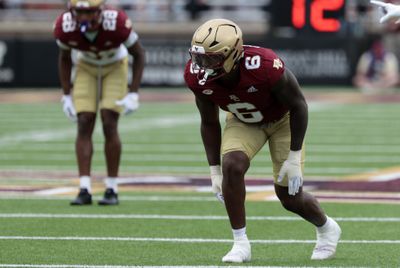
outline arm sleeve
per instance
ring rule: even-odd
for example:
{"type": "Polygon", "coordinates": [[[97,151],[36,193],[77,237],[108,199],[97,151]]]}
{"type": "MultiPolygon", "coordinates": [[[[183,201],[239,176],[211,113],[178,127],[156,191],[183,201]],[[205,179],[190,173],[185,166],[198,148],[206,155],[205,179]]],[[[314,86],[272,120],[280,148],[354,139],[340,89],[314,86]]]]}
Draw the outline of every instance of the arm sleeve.
{"type": "Polygon", "coordinates": [[[71,48],[67,45],[63,43],[63,42],[58,39],[57,38],[56,42],[59,48],[66,50],[70,50],[71,48]]]}
{"type": "Polygon", "coordinates": [[[138,40],[138,36],[136,32],[132,30],[132,23],[128,16],[122,10],[118,10],[117,25],[117,30],[115,33],[119,41],[124,44],[127,48],[131,46],[138,40]]]}
{"type": "Polygon", "coordinates": [[[65,17],[65,13],[58,17],[54,23],[53,28],[53,34],[56,40],[56,42],[59,48],[66,50],[70,50],[72,48],[66,44],[66,41],[68,38],[66,34],[63,30],[62,26],[63,20],[64,15],[65,17]]]}
{"type": "Polygon", "coordinates": [[[280,80],[284,73],[285,69],[285,65],[283,61],[277,56],[275,52],[269,49],[267,50],[266,50],[264,54],[264,58],[263,62],[264,68],[262,68],[266,73],[267,74],[270,86],[272,87],[280,80]]]}
{"type": "Polygon", "coordinates": [[[139,38],[136,32],[132,31],[131,31],[130,35],[129,35],[127,40],[123,43],[125,47],[129,48],[130,47],[136,43],[139,38]]]}

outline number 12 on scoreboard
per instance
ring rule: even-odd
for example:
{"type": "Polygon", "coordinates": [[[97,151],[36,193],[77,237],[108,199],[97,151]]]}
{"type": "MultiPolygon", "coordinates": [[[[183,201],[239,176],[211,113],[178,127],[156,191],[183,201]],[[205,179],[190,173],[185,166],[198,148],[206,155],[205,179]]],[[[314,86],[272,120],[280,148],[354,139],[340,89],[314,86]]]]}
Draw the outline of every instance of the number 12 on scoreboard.
{"type": "Polygon", "coordinates": [[[325,12],[335,12],[340,11],[344,8],[345,0],[313,0],[309,1],[305,0],[292,0],[292,12],[291,16],[292,20],[292,25],[296,28],[300,29],[304,27],[307,23],[306,19],[307,11],[307,3],[310,3],[309,12],[309,22],[312,28],[317,31],[322,32],[335,32],[339,31],[341,26],[340,21],[336,18],[325,18],[325,12]]]}

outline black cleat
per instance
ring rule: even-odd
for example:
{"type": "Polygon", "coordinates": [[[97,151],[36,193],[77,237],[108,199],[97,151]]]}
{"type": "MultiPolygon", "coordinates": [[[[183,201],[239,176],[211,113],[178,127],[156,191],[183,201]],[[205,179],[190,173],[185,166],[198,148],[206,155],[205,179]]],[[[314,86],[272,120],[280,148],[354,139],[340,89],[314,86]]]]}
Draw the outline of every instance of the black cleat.
{"type": "Polygon", "coordinates": [[[104,194],[104,195],[103,199],[98,201],[98,204],[101,205],[118,205],[119,203],[118,198],[118,194],[113,191],[115,190],[108,188],[107,188],[104,194]]]}
{"type": "Polygon", "coordinates": [[[92,197],[90,193],[89,193],[87,189],[83,188],[81,188],[79,193],[75,200],[71,201],[70,204],[71,205],[91,205],[92,203],[92,197]]]}

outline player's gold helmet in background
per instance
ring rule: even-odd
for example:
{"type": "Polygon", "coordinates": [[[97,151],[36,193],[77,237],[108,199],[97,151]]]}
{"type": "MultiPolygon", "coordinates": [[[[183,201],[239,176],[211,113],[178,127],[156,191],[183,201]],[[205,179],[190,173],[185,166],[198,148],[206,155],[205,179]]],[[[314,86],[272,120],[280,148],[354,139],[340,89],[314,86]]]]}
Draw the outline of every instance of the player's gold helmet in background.
{"type": "Polygon", "coordinates": [[[84,33],[87,31],[94,31],[98,29],[100,25],[102,17],[101,15],[103,8],[104,0],[69,0],[69,8],[72,14],[76,20],[79,28],[82,33],[84,33]]]}
{"type": "Polygon", "coordinates": [[[104,3],[104,0],[70,0],[69,3],[69,8],[73,9],[88,10],[93,10],[100,9],[104,3]]]}
{"type": "Polygon", "coordinates": [[[242,56],[243,52],[243,45],[242,32],[238,25],[231,21],[226,19],[212,19],[201,25],[194,33],[189,51],[192,61],[193,67],[195,72],[198,72],[198,77],[204,84],[208,77],[211,76],[208,80],[217,78],[231,71],[242,56]]]}

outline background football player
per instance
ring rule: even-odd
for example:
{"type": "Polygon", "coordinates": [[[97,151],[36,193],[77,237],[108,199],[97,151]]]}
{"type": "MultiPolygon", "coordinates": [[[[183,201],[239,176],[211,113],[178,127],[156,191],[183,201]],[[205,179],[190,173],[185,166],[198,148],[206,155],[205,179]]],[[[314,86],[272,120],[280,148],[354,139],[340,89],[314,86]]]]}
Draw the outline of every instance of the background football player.
{"type": "Polygon", "coordinates": [[[104,149],[108,176],[105,180],[106,190],[103,199],[99,201],[99,205],[118,205],[118,189],[116,179],[118,175],[121,152],[121,143],[117,129],[120,112],[127,114],[139,109],[139,98],[138,91],[144,67],[145,55],[136,32],[132,30],[132,23],[123,11],[104,6],[103,0],[70,0],[69,5],[69,10],[61,14],[56,20],[54,27],[54,33],[59,49],[59,59],[58,63],[60,80],[64,94],[62,100],[64,112],[70,119],[77,122],[78,131],[75,146],[80,178],[80,190],[76,199],[72,201],[70,205],[83,205],[92,203],[91,192],[91,162],[93,151],[92,137],[97,113],[100,113],[105,139],[104,149]],[[132,80],[128,90],[128,53],[134,57],[132,80]],[[72,59],[71,52],[76,52],[76,72],[71,82],[72,59]]]}
{"type": "Polygon", "coordinates": [[[316,226],[317,240],[311,259],[316,260],[328,259],[334,256],[341,233],[339,225],[331,218],[325,215],[318,202],[314,197],[302,190],[303,178],[302,172],[304,160],[303,144],[308,121],[307,103],[294,76],[284,65],[281,59],[270,49],[252,46],[243,46],[242,34],[240,29],[234,22],[223,19],[214,19],[206,22],[197,29],[193,37],[190,50],[191,58],[186,65],[184,77],[189,88],[193,91],[201,118],[201,134],[211,172],[212,188],[219,199],[223,198],[233,232],[234,242],[232,249],[222,258],[223,262],[243,262],[251,260],[251,247],[246,234],[245,201],[246,194],[244,177],[250,165],[250,161],[268,141],[273,167],[275,191],[284,208],[297,214],[316,226]],[[227,112],[226,125],[221,138],[218,106],[227,112]]]}

